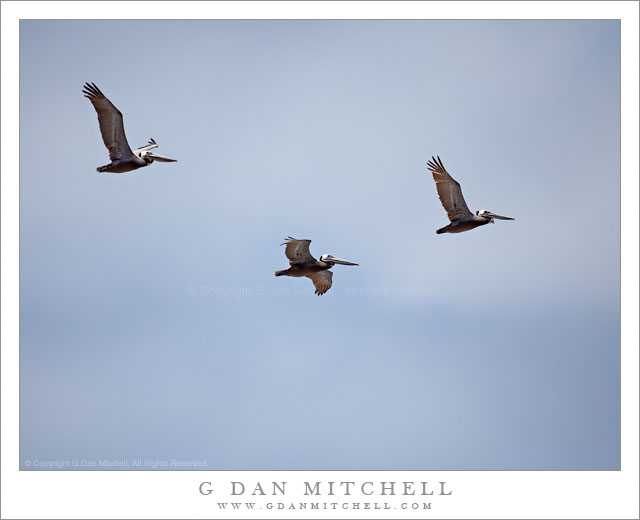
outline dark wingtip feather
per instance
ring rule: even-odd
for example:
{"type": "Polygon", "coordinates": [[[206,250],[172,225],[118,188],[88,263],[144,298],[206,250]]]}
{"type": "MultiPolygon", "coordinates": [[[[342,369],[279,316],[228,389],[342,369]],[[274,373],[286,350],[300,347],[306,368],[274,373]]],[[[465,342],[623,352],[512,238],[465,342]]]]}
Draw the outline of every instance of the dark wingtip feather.
{"type": "Polygon", "coordinates": [[[289,236],[285,238],[283,243],[279,245],[281,245],[281,246],[286,244],[290,242],[290,241],[294,241],[298,239],[296,239],[290,236],[289,236]]]}
{"type": "Polygon", "coordinates": [[[85,97],[89,97],[104,98],[105,96],[95,84],[96,83],[91,83],[87,82],[83,87],[83,92],[85,95],[85,97]]]}
{"type": "Polygon", "coordinates": [[[441,173],[441,171],[447,172],[446,171],[446,169],[443,164],[439,156],[433,157],[435,156],[432,156],[432,160],[427,163],[428,167],[429,170],[433,173],[441,173]]]}

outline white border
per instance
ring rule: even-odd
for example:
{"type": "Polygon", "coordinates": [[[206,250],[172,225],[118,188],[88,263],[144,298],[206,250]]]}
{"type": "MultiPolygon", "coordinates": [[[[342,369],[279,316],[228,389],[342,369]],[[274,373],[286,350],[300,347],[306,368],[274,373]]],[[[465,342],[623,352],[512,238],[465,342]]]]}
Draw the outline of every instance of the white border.
{"type": "Polygon", "coordinates": [[[259,2],[2,2],[2,81],[1,85],[2,151],[1,157],[2,233],[2,518],[422,518],[638,518],[638,207],[638,112],[638,2],[259,2]],[[622,381],[623,399],[622,472],[183,472],[18,472],[18,214],[19,28],[19,18],[58,19],[137,18],[176,19],[315,18],[336,19],[461,18],[622,19],[622,381]],[[346,502],[432,502],[432,510],[416,512],[368,510],[307,511],[269,510],[235,513],[218,511],[217,502],[226,500],[230,481],[247,482],[288,481],[287,497],[262,497],[261,501],[309,501],[307,497],[292,494],[305,481],[446,481],[454,494],[448,497],[364,497],[322,497],[328,501],[346,502]],[[216,492],[208,497],[198,494],[198,484],[210,480],[216,492]]]}

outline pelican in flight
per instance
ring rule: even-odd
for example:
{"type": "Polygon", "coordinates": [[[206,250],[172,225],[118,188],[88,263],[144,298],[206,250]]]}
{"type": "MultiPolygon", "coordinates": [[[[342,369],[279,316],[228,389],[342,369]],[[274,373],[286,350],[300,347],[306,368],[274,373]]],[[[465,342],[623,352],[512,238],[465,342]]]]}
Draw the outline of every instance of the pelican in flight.
{"type": "Polygon", "coordinates": [[[309,253],[309,246],[312,240],[300,240],[288,237],[282,245],[286,245],[285,253],[290,263],[291,268],[275,272],[275,276],[287,276],[300,277],[305,276],[311,279],[315,287],[315,294],[321,295],[327,292],[332,286],[332,272],[328,270],[336,264],[355,266],[359,264],[346,261],[329,254],[323,254],[318,261],[309,253]]]}
{"type": "Polygon", "coordinates": [[[176,160],[161,156],[150,151],[158,146],[154,139],[150,139],[148,144],[132,151],[127,141],[124,129],[122,114],[104,95],[95,84],[86,83],[83,88],[83,93],[92,103],[97,113],[100,129],[104,143],[109,151],[111,163],[97,168],[97,172],[123,173],[147,166],[155,161],[166,162],[178,162],[176,160]]]}
{"type": "Polygon", "coordinates": [[[476,211],[475,215],[470,211],[464,199],[460,184],[454,179],[450,175],[444,167],[439,157],[436,160],[432,155],[432,160],[427,163],[429,169],[433,175],[440,200],[445,210],[451,223],[444,227],[437,230],[436,234],[447,233],[458,233],[470,230],[491,223],[495,223],[493,219],[508,220],[516,220],[513,218],[504,216],[485,210],[476,211]]]}

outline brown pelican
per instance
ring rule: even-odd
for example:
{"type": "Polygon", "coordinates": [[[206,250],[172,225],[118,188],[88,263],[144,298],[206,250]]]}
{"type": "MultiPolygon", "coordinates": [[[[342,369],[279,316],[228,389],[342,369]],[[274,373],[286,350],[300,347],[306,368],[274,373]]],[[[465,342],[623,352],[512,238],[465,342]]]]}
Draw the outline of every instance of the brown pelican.
{"type": "Polygon", "coordinates": [[[428,169],[432,172],[436,185],[438,194],[441,202],[448,215],[450,224],[436,231],[437,234],[446,233],[458,233],[470,230],[489,223],[494,223],[494,219],[509,220],[515,220],[514,218],[508,217],[493,213],[487,210],[476,211],[475,215],[470,211],[463,197],[460,184],[454,179],[450,175],[444,167],[439,157],[436,159],[432,157],[432,161],[428,161],[428,169]]]}
{"type": "Polygon", "coordinates": [[[355,266],[360,264],[349,262],[328,254],[322,255],[318,261],[309,253],[309,246],[312,240],[300,240],[288,237],[282,245],[286,245],[285,253],[290,263],[290,268],[286,270],[276,271],[274,276],[287,276],[300,277],[305,276],[309,278],[313,281],[315,288],[315,294],[321,295],[327,292],[332,286],[332,272],[328,270],[336,264],[355,266]]]}
{"type": "Polygon", "coordinates": [[[150,152],[150,150],[159,147],[153,138],[144,146],[132,151],[127,141],[124,129],[122,114],[103,94],[95,84],[86,83],[83,88],[83,93],[91,102],[96,110],[103,141],[109,152],[111,163],[97,168],[97,172],[123,173],[150,165],[153,161],[168,162],[176,162],[178,161],[150,152]]]}

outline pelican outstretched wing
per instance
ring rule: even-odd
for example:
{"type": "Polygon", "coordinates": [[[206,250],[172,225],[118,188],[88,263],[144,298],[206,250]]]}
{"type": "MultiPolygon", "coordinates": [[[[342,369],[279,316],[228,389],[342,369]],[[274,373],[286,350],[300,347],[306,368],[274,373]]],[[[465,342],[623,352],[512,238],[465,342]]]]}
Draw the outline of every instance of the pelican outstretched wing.
{"type": "Polygon", "coordinates": [[[134,157],[126,138],[123,123],[123,118],[121,113],[104,95],[95,84],[86,83],[83,88],[83,93],[92,103],[97,113],[100,129],[104,143],[108,150],[109,150],[110,161],[126,159],[134,157]]]}
{"type": "Polygon", "coordinates": [[[285,253],[290,262],[290,265],[298,264],[301,263],[314,262],[317,260],[310,254],[309,247],[311,240],[299,240],[291,237],[287,237],[282,245],[286,245],[285,253]]]}
{"type": "Polygon", "coordinates": [[[316,289],[314,294],[320,295],[324,294],[331,288],[332,284],[332,277],[333,273],[328,270],[323,270],[307,276],[309,278],[312,280],[316,289]]]}
{"type": "Polygon", "coordinates": [[[436,160],[432,155],[432,160],[427,163],[429,169],[432,173],[440,200],[451,222],[467,217],[473,216],[465,201],[462,193],[460,184],[454,179],[450,175],[444,167],[439,157],[436,160]]]}
{"type": "Polygon", "coordinates": [[[152,149],[156,148],[159,146],[152,137],[148,143],[148,144],[138,148],[134,151],[134,153],[148,151],[152,149]]]}

